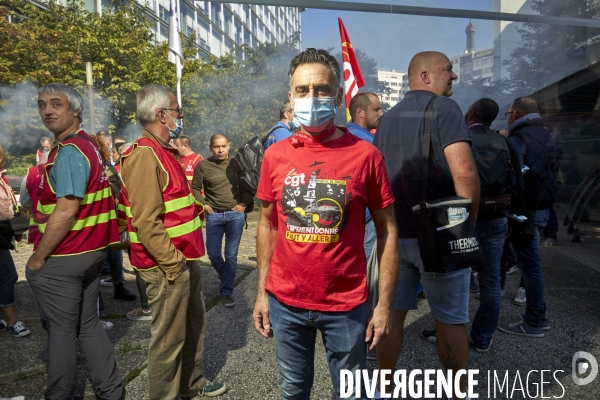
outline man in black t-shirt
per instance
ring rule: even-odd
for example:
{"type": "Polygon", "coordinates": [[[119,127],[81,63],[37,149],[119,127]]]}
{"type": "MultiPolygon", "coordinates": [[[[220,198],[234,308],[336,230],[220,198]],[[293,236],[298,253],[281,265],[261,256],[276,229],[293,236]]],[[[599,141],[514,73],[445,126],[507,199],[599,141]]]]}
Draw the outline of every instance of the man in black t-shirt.
{"type": "MultiPolygon", "coordinates": [[[[468,320],[468,308],[470,268],[442,274],[424,272],[417,237],[417,227],[411,208],[421,202],[421,175],[424,161],[421,153],[425,110],[430,99],[434,98],[431,131],[431,146],[427,182],[427,201],[450,196],[459,196],[472,199],[471,217],[476,222],[480,191],[478,174],[470,147],[470,138],[462,112],[456,103],[448,98],[452,93],[452,82],[458,77],[452,70],[452,64],[444,54],[437,52],[423,52],[415,55],[411,61],[408,70],[410,90],[400,102],[381,118],[373,143],[384,155],[395,199],[394,208],[397,223],[401,253],[401,263],[394,307],[395,312],[390,334],[380,342],[377,348],[378,368],[383,369],[394,369],[402,346],[404,320],[408,311],[417,308],[417,289],[419,281],[423,283],[436,324],[438,353],[442,365],[445,370],[467,369],[467,335],[464,325],[468,320]]],[[[464,391],[465,379],[461,379],[461,390],[464,391]]],[[[455,399],[458,388],[454,388],[455,399]]]]}

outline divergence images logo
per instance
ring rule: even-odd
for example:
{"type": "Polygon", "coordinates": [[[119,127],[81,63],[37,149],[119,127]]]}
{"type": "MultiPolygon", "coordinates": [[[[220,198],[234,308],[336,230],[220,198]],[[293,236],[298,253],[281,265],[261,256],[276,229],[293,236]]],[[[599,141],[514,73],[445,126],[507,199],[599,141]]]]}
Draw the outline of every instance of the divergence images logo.
{"type": "Polygon", "coordinates": [[[597,361],[594,356],[587,352],[579,351],[574,354],[572,360],[572,377],[575,384],[580,385],[586,385],[592,382],[596,377],[598,373],[598,365],[597,361]],[[588,374],[587,377],[580,377],[580,375],[584,375],[589,372],[589,376],[588,374]]]}

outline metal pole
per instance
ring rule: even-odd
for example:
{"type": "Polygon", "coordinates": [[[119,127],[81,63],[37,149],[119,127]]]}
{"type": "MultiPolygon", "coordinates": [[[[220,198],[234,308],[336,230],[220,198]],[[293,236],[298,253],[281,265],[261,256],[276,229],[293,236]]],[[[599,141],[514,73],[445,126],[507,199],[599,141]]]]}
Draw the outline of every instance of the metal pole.
{"type": "Polygon", "coordinates": [[[92,64],[91,62],[86,62],[86,73],[87,85],[88,99],[89,121],[90,119],[88,134],[96,134],[95,122],[94,103],[93,85],[92,64]]]}

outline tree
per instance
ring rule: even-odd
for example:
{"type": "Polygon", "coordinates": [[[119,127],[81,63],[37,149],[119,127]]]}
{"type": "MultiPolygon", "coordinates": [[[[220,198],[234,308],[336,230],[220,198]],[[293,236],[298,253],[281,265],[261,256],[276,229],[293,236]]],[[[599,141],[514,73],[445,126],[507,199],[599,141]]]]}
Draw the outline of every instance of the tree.
{"type": "MultiPolygon", "coordinates": [[[[52,2],[44,3],[45,10],[26,0],[9,0],[0,5],[0,85],[14,85],[0,92],[0,108],[21,110],[6,125],[3,143],[13,147],[10,152],[16,152],[15,147],[29,147],[37,144],[38,137],[27,140],[18,134],[26,130],[43,130],[35,109],[35,93],[24,97],[20,95],[21,82],[29,82],[38,87],[53,81],[59,81],[71,85],[85,95],[85,62],[92,61],[94,81],[96,126],[108,127],[110,131],[122,129],[135,119],[135,94],[144,84],[155,83],[175,87],[175,66],[167,61],[168,46],[166,42],[154,43],[154,37],[148,21],[135,2],[113,2],[114,8],[100,14],[85,10],[82,3],[76,0],[69,0],[67,8],[52,2]]],[[[203,62],[195,58],[196,52],[193,42],[186,38],[184,51],[185,61],[184,75],[196,74],[201,70],[203,62]]],[[[87,116],[84,109],[84,121],[87,116]]]]}
{"type": "MultiPolygon", "coordinates": [[[[520,94],[530,94],[570,74],[582,69],[590,63],[586,54],[590,45],[597,40],[596,36],[600,34],[600,30],[596,28],[543,24],[525,23],[523,28],[518,30],[522,39],[521,45],[513,50],[510,60],[504,62],[510,74],[510,89],[514,92],[520,94]]],[[[532,0],[531,8],[542,15],[596,19],[600,16],[600,3],[586,0],[532,0]]]]}
{"type": "Polygon", "coordinates": [[[242,47],[247,59],[240,61],[235,52],[218,58],[212,57],[202,71],[195,75],[190,75],[182,86],[182,95],[186,111],[183,130],[194,139],[196,149],[206,149],[210,137],[215,133],[223,133],[227,135],[234,148],[243,144],[253,136],[263,137],[278,120],[278,110],[287,97],[289,86],[287,74],[291,60],[298,52],[294,38],[289,41],[278,45],[272,44],[262,44],[255,48],[242,47]]]}

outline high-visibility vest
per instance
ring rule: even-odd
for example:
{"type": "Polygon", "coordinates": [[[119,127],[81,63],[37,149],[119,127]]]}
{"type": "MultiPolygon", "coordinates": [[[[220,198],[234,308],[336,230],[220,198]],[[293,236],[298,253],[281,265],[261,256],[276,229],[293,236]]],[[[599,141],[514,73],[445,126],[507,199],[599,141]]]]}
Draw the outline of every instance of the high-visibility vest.
{"type": "Polygon", "coordinates": [[[38,189],[44,172],[45,164],[38,164],[40,165],[33,166],[29,168],[26,177],[26,188],[31,200],[32,208],[32,216],[29,221],[28,243],[34,244],[40,234],[39,229],[35,219],[40,219],[40,217],[35,217],[37,212],[38,193],[38,189]]]}
{"type": "Polygon", "coordinates": [[[39,186],[36,217],[40,233],[34,245],[34,252],[46,230],[47,221],[54,210],[57,202],[56,195],[49,179],[50,173],[58,153],[66,146],[74,146],[83,154],[87,161],[90,169],[90,174],[84,198],[79,201],[79,210],[66,236],[53,252],[51,256],[61,256],[74,255],[104,249],[110,244],[119,242],[118,228],[116,216],[115,204],[107,178],[102,157],[98,149],[86,133],[81,130],[75,134],[68,137],[60,143],[50,154],[39,186]]]}
{"type": "MultiPolygon", "coordinates": [[[[177,160],[175,154],[151,139],[143,137],[137,140],[123,155],[121,159],[121,166],[126,165],[128,157],[137,147],[151,149],[168,177],[166,186],[162,189],[163,208],[159,218],[171,240],[172,244],[184,255],[187,260],[195,260],[205,255],[201,226],[195,201],[181,164],[177,160]]],[[[127,182],[124,180],[120,198],[118,214],[120,219],[126,219],[128,228],[130,245],[130,260],[132,267],[141,270],[153,269],[158,267],[157,262],[148,250],[140,241],[137,233],[132,224],[132,215],[127,190],[127,182]]]]}
{"type": "Polygon", "coordinates": [[[197,164],[203,160],[203,158],[200,154],[192,153],[185,157],[185,161],[183,157],[181,159],[181,163],[184,169],[187,180],[191,184],[194,175],[194,171],[197,164]]]}

